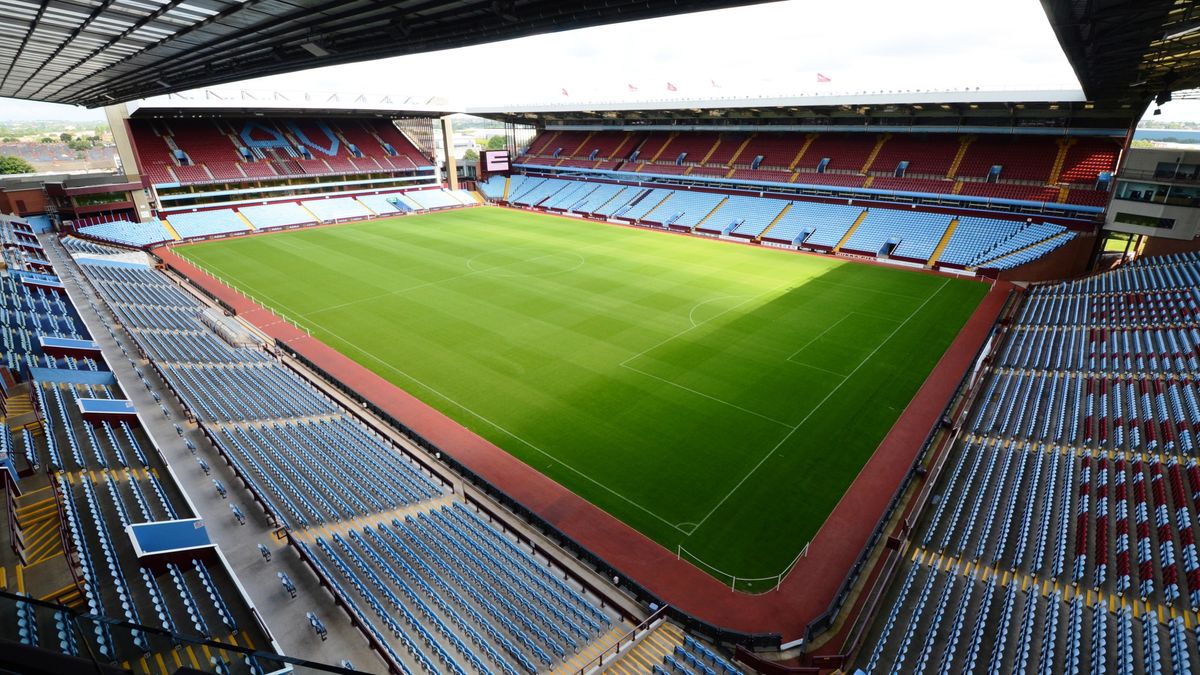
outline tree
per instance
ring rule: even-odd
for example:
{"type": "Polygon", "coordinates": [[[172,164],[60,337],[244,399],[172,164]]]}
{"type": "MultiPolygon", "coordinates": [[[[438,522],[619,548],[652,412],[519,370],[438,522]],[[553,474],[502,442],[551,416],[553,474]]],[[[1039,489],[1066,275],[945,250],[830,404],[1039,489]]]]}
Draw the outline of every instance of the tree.
{"type": "Polygon", "coordinates": [[[478,160],[479,158],[478,152],[473,148],[469,148],[464,152],[463,157],[463,162],[473,162],[478,160]]]}
{"type": "Polygon", "coordinates": [[[55,142],[53,138],[49,137],[44,137],[40,139],[41,144],[42,143],[49,144],[49,143],[53,143],[55,142]]]}
{"type": "Polygon", "coordinates": [[[486,144],[486,148],[489,150],[501,150],[507,148],[507,141],[505,137],[501,135],[496,135],[488,138],[486,144]]]}
{"type": "Polygon", "coordinates": [[[66,132],[62,132],[59,136],[59,138],[62,142],[66,143],[70,142],[73,138],[72,134],[66,132]]]}
{"type": "Polygon", "coordinates": [[[0,156],[0,174],[11,174],[34,173],[35,169],[31,164],[22,158],[15,156],[0,156]]]}
{"type": "Polygon", "coordinates": [[[11,136],[5,136],[2,140],[2,142],[7,143],[12,143],[19,142],[19,139],[15,137],[11,136]]]}

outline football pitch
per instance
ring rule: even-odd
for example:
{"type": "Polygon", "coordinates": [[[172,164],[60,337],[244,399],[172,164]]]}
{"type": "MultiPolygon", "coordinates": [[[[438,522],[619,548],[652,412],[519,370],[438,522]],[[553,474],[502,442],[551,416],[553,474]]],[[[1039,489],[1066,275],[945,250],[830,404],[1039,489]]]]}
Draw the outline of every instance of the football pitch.
{"type": "Polygon", "coordinates": [[[780,573],[811,539],[987,291],[985,284],[878,266],[488,207],[186,245],[176,252],[311,331],[315,336],[671,550],[679,547],[728,575],[765,578],[780,573]]]}

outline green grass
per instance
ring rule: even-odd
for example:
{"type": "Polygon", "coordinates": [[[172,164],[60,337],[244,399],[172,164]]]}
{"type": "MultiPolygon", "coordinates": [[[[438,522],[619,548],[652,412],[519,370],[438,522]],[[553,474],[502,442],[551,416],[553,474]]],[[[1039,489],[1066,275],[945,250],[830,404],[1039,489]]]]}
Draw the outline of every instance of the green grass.
{"type": "Polygon", "coordinates": [[[780,572],[810,540],[986,292],[980,283],[856,263],[493,208],[474,209],[190,245],[175,251],[309,329],[319,338],[670,549],[679,545],[718,569],[742,577],[766,577],[780,572]]]}

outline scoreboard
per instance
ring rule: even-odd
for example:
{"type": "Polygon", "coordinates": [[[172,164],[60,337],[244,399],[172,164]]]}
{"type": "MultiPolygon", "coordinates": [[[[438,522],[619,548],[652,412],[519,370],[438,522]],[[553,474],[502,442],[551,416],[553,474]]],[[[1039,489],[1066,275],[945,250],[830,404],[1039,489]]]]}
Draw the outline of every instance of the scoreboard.
{"type": "Polygon", "coordinates": [[[499,173],[506,174],[510,171],[510,165],[509,154],[507,150],[486,150],[481,153],[479,163],[479,177],[484,178],[490,175],[499,173]]]}

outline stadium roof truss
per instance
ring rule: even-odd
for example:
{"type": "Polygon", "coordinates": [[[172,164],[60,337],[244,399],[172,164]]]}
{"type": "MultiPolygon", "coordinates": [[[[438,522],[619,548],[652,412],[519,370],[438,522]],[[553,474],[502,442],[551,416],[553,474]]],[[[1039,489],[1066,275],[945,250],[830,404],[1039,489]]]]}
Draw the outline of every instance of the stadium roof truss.
{"type": "Polygon", "coordinates": [[[1161,103],[1169,99],[1169,92],[1200,88],[1200,4],[1194,0],[1042,0],[1047,16],[1086,94],[1091,100],[1120,105],[1139,116],[1148,103],[1156,99],[1161,103]]]}
{"type": "Polygon", "coordinates": [[[93,106],[102,105],[261,76],[370,59],[438,50],[588,26],[748,4],[743,0],[367,0],[0,0],[0,96],[93,106]]]}

